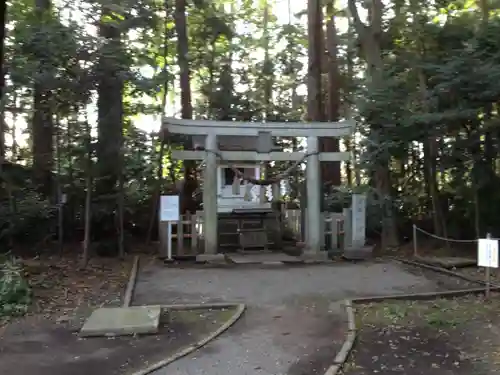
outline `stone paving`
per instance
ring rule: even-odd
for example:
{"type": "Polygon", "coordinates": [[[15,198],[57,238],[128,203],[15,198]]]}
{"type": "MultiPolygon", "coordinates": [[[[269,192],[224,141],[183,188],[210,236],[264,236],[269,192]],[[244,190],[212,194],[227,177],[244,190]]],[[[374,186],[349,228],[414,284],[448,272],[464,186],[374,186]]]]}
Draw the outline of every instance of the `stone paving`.
{"type": "Polygon", "coordinates": [[[239,264],[263,264],[292,263],[302,263],[302,260],[298,257],[288,255],[283,253],[269,252],[262,252],[264,253],[248,254],[244,254],[236,253],[228,255],[228,257],[232,263],[239,264]]]}
{"type": "Polygon", "coordinates": [[[341,303],[343,299],[357,296],[380,295],[409,292],[419,292],[456,289],[470,286],[434,273],[425,273],[391,262],[368,262],[356,264],[342,263],[331,265],[267,269],[256,268],[204,269],[174,269],[153,265],[144,267],[140,273],[133,301],[134,305],[213,302],[245,302],[249,308],[240,321],[228,331],[202,349],[153,373],[157,375],[308,375],[322,374],[331,363],[344,338],[345,318],[341,303]]]}

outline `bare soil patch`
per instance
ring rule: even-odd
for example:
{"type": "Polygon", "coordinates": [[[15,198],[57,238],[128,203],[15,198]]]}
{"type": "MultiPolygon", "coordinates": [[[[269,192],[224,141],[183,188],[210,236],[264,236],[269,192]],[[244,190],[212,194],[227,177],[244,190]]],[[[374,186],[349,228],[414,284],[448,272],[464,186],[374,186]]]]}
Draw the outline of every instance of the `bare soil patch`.
{"type": "Polygon", "coordinates": [[[29,327],[33,322],[43,320],[64,321],[77,320],[88,315],[93,308],[104,306],[120,306],[132,266],[133,257],[129,256],[122,260],[115,258],[92,258],[85,269],[80,268],[78,255],[53,256],[42,255],[35,258],[26,258],[21,261],[25,277],[32,293],[31,304],[26,315],[22,317],[0,317],[0,338],[6,326],[11,324],[22,325],[24,320],[29,327]]]}
{"type": "Polygon", "coordinates": [[[217,329],[234,314],[234,309],[218,310],[176,311],[163,316],[159,334],[127,337],[95,338],[81,339],[77,333],[77,327],[69,323],[58,323],[39,316],[32,316],[27,319],[9,324],[3,333],[0,342],[0,374],[48,375],[78,375],[97,374],[102,375],[129,374],[169,357],[184,348],[195,343],[217,329]]]}
{"type": "MultiPolygon", "coordinates": [[[[483,267],[466,267],[468,268],[463,268],[455,270],[454,271],[465,275],[471,278],[476,280],[485,281],[485,275],[486,269],[483,267]]],[[[500,285],[500,269],[490,268],[490,275],[491,279],[490,280],[492,284],[500,285]]]]}
{"type": "Polygon", "coordinates": [[[440,299],[433,301],[395,301],[366,305],[357,307],[358,339],[349,361],[344,368],[344,375],[388,374],[424,375],[485,375],[496,374],[500,368],[500,353],[498,349],[500,342],[500,318],[498,314],[500,307],[500,295],[493,295],[489,301],[485,301],[482,297],[470,296],[453,299],[440,299]]]}
{"type": "Polygon", "coordinates": [[[25,273],[33,293],[33,304],[30,310],[32,314],[61,314],[70,313],[79,307],[88,306],[120,305],[132,266],[133,257],[129,256],[122,260],[115,258],[94,258],[90,260],[88,266],[82,270],[79,266],[79,260],[77,256],[47,256],[23,261],[25,273]]]}
{"type": "MultiPolygon", "coordinates": [[[[435,283],[435,287],[434,291],[438,292],[445,291],[465,289],[476,288],[480,287],[479,283],[470,282],[466,280],[462,279],[458,277],[450,277],[449,275],[419,267],[410,265],[403,265],[403,268],[408,272],[414,275],[424,277],[429,280],[433,281],[435,283]]],[[[413,291],[416,292],[420,292],[419,287],[420,286],[416,285],[413,291]]]]}
{"type": "MultiPolygon", "coordinates": [[[[449,242],[448,246],[443,240],[432,239],[430,238],[425,238],[426,234],[418,233],[417,243],[418,247],[417,250],[419,256],[451,257],[458,257],[475,258],[477,253],[477,243],[473,242],[469,243],[461,243],[449,242]]],[[[398,248],[397,255],[409,258],[413,258],[414,252],[413,241],[409,241],[398,248]]]]}

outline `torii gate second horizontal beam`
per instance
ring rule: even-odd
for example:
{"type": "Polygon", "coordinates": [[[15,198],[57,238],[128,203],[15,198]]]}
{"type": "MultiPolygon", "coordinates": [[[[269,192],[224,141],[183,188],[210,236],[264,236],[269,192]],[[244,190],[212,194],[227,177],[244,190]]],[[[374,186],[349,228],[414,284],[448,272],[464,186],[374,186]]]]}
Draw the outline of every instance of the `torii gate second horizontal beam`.
{"type": "MultiPolygon", "coordinates": [[[[300,161],[306,154],[302,152],[280,152],[260,153],[253,151],[217,151],[225,161],[300,161]]],[[[179,160],[203,160],[206,156],[206,151],[177,150],[172,150],[172,158],[179,160]]],[[[346,161],[350,160],[350,152],[324,152],[319,154],[319,161],[333,162],[334,161],[346,161]]]]}

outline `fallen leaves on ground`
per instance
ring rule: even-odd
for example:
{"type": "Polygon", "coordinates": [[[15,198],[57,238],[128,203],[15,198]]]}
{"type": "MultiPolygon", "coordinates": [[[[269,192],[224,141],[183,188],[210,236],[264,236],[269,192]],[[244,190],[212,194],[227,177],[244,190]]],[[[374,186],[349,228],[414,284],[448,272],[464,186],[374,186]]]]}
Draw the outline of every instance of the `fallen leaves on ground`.
{"type": "Polygon", "coordinates": [[[92,258],[87,267],[83,269],[80,266],[78,256],[41,256],[34,258],[22,260],[25,275],[33,293],[32,304],[27,315],[34,315],[41,314],[48,318],[62,319],[66,316],[71,317],[76,309],[83,307],[108,305],[119,305],[127,283],[132,263],[132,257],[121,260],[117,258],[92,258]]]}
{"type": "Polygon", "coordinates": [[[384,374],[429,375],[439,374],[460,375],[496,373],[499,359],[498,347],[500,343],[500,318],[498,314],[500,307],[500,295],[494,294],[488,301],[482,296],[469,296],[451,299],[439,299],[431,301],[391,301],[358,306],[357,311],[358,340],[349,362],[343,370],[346,375],[384,374]]]}

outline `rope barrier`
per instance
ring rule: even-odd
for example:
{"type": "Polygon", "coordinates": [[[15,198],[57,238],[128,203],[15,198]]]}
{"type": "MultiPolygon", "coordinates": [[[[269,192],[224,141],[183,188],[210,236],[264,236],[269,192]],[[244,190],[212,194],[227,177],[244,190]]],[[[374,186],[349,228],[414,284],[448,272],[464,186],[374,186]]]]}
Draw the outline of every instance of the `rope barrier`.
{"type": "MultiPolygon", "coordinates": [[[[293,165],[283,172],[272,178],[266,179],[257,179],[253,177],[246,176],[237,168],[232,165],[229,165],[229,168],[234,172],[237,177],[242,179],[255,185],[262,186],[267,186],[279,182],[284,179],[289,177],[290,173],[295,169],[301,164],[306,161],[309,156],[318,155],[322,152],[316,151],[314,152],[304,153],[304,156],[300,160],[296,161],[293,165]]],[[[214,154],[222,161],[229,162],[223,158],[221,153],[213,150],[208,149],[204,149],[205,152],[214,154]]]]}
{"type": "Polygon", "coordinates": [[[463,240],[447,238],[436,235],[426,231],[414,225],[415,230],[419,231],[433,238],[449,242],[462,243],[474,243],[478,241],[477,239],[471,240],[463,240]]]}

